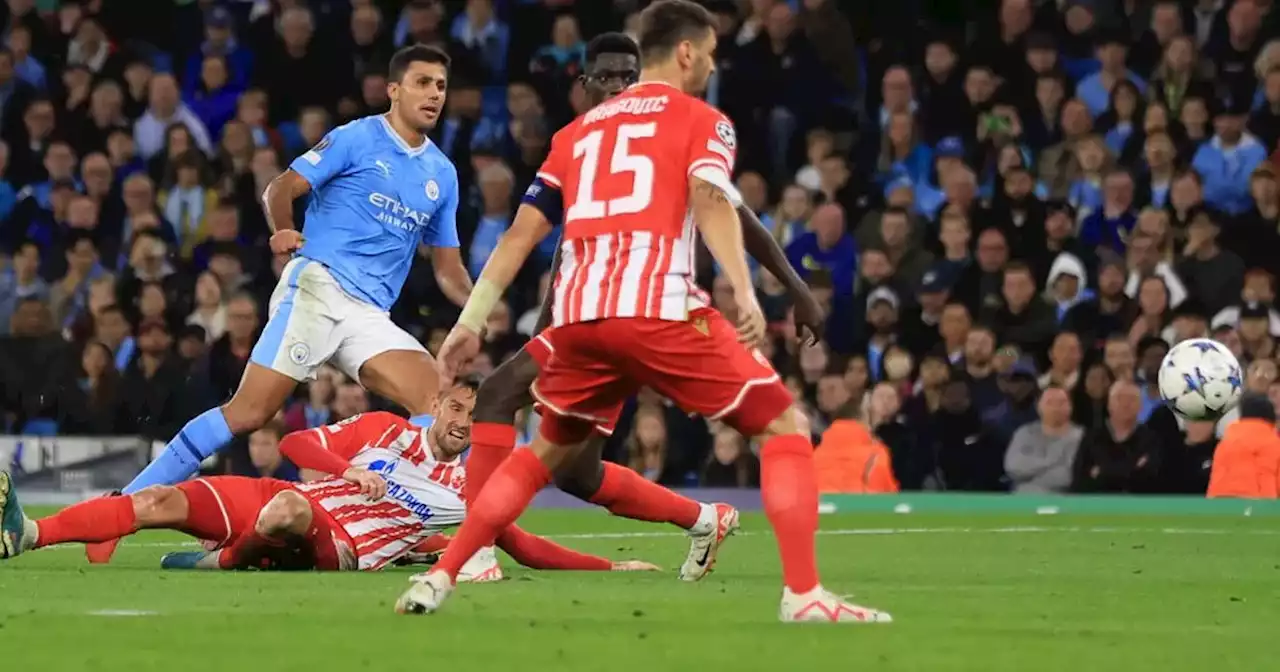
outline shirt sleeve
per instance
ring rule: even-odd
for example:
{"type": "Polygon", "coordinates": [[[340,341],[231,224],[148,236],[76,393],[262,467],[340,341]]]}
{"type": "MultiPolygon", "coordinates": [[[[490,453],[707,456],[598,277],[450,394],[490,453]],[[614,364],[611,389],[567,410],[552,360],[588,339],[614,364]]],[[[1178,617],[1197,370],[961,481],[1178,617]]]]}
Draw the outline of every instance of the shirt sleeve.
{"type": "Polygon", "coordinates": [[[321,444],[324,448],[348,461],[352,459],[367,445],[376,441],[390,429],[404,424],[401,419],[393,414],[384,412],[375,412],[356,415],[333,424],[312,429],[306,432],[317,434],[321,444]]]}
{"type": "Polygon", "coordinates": [[[687,162],[687,174],[719,187],[736,208],[743,204],[742,198],[732,181],[732,177],[736,155],[736,132],[732,123],[727,117],[708,105],[701,104],[692,126],[689,143],[687,162]]]}
{"type": "Polygon", "coordinates": [[[351,166],[350,155],[350,146],[355,143],[353,130],[345,126],[333,130],[312,148],[295,159],[290,165],[290,169],[299,174],[310,184],[312,190],[316,190],[351,166]]]}
{"type": "Polygon", "coordinates": [[[449,172],[441,197],[443,201],[432,217],[430,225],[423,232],[423,244],[433,247],[450,248],[457,248],[461,246],[456,223],[459,200],[459,187],[456,169],[445,160],[444,164],[449,166],[449,172]]]}

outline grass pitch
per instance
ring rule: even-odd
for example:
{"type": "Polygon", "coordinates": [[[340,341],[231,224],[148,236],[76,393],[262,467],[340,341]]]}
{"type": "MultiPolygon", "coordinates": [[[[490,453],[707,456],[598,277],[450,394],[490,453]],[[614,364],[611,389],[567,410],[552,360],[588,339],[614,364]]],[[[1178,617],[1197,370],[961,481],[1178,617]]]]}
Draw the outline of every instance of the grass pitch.
{"type": "Polygon", "coordinates": [[[78,547],[38,551],[0,565],[0,670],[304,670],[409,669],[628,672],[847,670],[1029,672],[1123,670],[1249,671],[1274,670],[1280,621],[1280,525],[1269,518],[889,515],[824,515],[820,554],[826,585],[893,614],[897,622],[882,626],[785,626],[775,621],[780,588],[776,553],[763,516],[743,516],[744,534],[727,542],[715,573],[699,584],[682,584],[674,576],[688,546],[677,531],[610,518],[600,511],[530,513],[521,524],[569,545],[616,559],[643,558],[668,568],[661,574],[532,572],[506,562],[507,582],[461,587],[438,616],[400,617],[391,610],[410,572],[396,569],[379,574],[174,573],[158,570],[159,555],[187,542],[178,534],[145,533],[126,541],[108,567],[88,567],[78,547]]]}

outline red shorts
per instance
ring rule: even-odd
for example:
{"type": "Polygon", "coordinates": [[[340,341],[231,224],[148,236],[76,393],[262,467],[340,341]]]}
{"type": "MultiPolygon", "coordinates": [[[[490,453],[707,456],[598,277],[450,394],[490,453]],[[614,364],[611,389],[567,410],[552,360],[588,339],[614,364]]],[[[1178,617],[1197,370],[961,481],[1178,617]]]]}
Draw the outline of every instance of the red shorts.
{"type": "MultiPolygon", "coordinates": [[[[540,369],[545,370],[554,353],[552,348],[545,336],[545,331],[532,339],[524,346],[524,350],[538,363],[540,369]]],[[[624,402],[620,400],[611,411],[603,413],[602,417],[606,419],[594,425],[595,431],[606,437],[612,436],[624,402]]],[[[535,403],[535,410],[542,416],[544,408],[541,403],[535,403]]]]}
{"type": "Polygon", "coordinates": [[[644,318],[610,319],[562,326],[538,335],[554,353],[531,388],[534,398],[553,412],[544,417],[543,432],[555,444],[571,443],[587,426],[612,418],[619,404],[642,386],[650,387],[688,412],[723,421],[749,437],[759,434],[792,405],[792,397],[766,358],[738,342],[735,328],[714,309],[694,310],[688,321],[680,322],[644,318]]]}
{"type": "MultiPolygon", "coordinates": [[[[223,547],[232,545],[243,535],[253,531],[261,511],[277,494],[286,491],[295,491],[292,483],[276,479],[235,476],[211,476],[184,482],[176,485],[186,496],[189,508],[187,524],[183,532],[223,547]]],[[[312,525],[305,536],[318,545],[311,549],[317,561],[316,569],[327,570],[341,569],[340,558],[346,553],[338,547],[345,543],[348,549],[355,548],[346,532],[327,512],[312,503],[312,525]]]]}

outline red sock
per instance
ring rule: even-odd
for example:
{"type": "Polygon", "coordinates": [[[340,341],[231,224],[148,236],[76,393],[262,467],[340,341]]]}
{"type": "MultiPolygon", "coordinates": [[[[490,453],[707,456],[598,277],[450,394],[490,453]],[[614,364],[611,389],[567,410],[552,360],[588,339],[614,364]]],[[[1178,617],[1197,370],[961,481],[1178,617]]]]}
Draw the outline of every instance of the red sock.
{"type": "Polygon", "coordinates": [[[262,535],[255,530],[251,530],[241,536],[229,546],[221,550],[218,559],[220,569],[243,569],[260,566],[269,551],[285,547],[285,541],[262,535]]]}
{"type": "Polygon", "coordinates": [[[604,466],[604,476],[599,490],[588,500],[592,503],[604,507],[616,516],[648,522],[668,522],[688,531],[697,522],[701,509],[699,503],[648,480],[639,474],[618,464],[606,462],[604,466]]]}
{"type": "Polygon", "coordinates": [[[808,439],[795,435],[774,436],[766,442],[761,450],[762,476],[761,491],[764,509],[773,529],[778,543],[785,584],[795,593],[806,593],[818,585],[819,580],[816,562],[815,537],[818,524],[818,511],[819,501],[812,445],[808,439]]]}
{"type": "Polygon", "coordinates": [[[67,542],[98,543],[116,539],[136,532],[136,517],[131,496],[116,496],[89,500],[69,507],[53,515],[37,521],[38,534],[36,547],[44,547],[67,542]]]}
{"type": "Polygon", "coordinates": [[[475,502],[481,489],[501,463],[512,453],[516,440],[516,431],[513,425],[493,423],[473,423],[471,431],[471,448],[465,464],[467,475],[463,493],[466,502],[475,502]]]}
{"type": "Polygon", "coordinates": [[[477,501],[469,507],[466,518],[435,568],[446,571],[451,578],[455,580],[462,566],[480,548],[494,543],[496,537],[517,519],[537,493],[551,481],[551,473],[531,451],[521,450],[513,453],[497,470],[477,501]]]}

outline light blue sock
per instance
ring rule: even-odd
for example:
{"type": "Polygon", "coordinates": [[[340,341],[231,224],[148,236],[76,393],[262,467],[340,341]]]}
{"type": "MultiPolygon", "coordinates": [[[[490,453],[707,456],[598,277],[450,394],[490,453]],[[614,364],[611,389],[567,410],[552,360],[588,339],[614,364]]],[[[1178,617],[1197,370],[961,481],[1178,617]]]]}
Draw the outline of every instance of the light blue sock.
{"type": "Polygon", "coordinates": [[[200,463],[220,450],[234,438],[220,408],[213,408],[194,418],[168,443],[160,456],[151,463],[121,491],[127,496],[152,485],[171,485],[181,482],[198,472],[200,463]]]}

